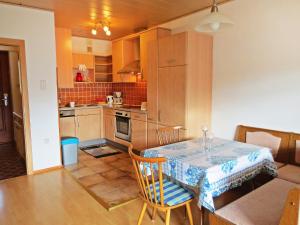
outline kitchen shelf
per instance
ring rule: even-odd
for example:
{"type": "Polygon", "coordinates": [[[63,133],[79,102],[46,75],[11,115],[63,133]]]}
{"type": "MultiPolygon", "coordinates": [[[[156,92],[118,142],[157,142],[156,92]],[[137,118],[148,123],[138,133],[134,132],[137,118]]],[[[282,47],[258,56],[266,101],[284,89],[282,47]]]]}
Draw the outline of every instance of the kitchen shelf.
{"type": "Polygon", "coordinates": [[[112,82],[112,57],[111,55],[109,56],[95,56],[95,82],[112,82]]]}

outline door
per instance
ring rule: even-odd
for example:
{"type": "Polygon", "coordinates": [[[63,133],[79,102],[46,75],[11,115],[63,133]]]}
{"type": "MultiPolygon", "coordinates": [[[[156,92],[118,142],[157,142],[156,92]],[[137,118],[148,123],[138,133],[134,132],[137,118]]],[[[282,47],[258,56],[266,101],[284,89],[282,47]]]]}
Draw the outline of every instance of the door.
{"type": "Polygon", "coordinates": [[[159,69],[158,84],[158,120],[159,124],[170,126],[175,126],[179,125],[181,126],[185,126],[185,116],[186,102],[185,98],[186,98],[185,92],[186,86],[186,66],[178,66],[176,67],[165,67],[159,69]]]}
{"type": "Polygon", "coordinates": [[[77,116],[77,127],[76,134],[80,141],[84,141],[98,139],[101,137],[101,127],[100,125],[101,123],[99,114],[95,115],[83,115],[77,116]]]}
{"type": "Polygon", "coordinates": [[[13,140],[13,129],[12,106],[10,98],[10,86],[9,67],[8,52],[1,51],[0,54],[0,102],[0,143],[5,143],[14,141],[13,140]]]}

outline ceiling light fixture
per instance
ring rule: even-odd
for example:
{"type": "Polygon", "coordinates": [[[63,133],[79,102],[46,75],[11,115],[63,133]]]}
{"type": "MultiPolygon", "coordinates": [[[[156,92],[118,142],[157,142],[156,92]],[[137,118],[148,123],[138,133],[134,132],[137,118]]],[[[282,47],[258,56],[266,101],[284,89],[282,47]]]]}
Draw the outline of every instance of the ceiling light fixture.
{"type": "Polygon", "coordinates": [[[97,35],[97,30],[98,29],[94,28],[91,30],[91,34],[95,36],[97,35]]]}
{"type": "Polygon", "coordinates": [[[211,13],[202,19],[203,20],[199,22],[201,23],[195,27],[195,30],[198,32],[216,32],[222,30],[222,29],[233,25],[233,24],[232,20],[225,16],[220,13],[219,12],[218,6],[217,4],[217,0],[213,0],[213,4],[211,8],[211,13]]]}
{"type": "Polygon", "coordinates": [[[105,32],[109,31],[109,27],[106,25],[104,25],[103,28],[104,32],[105,32]]]}
{"type": "Polygon", "coordinates": [[[111,36],[111,33],[109,25],[111,25],[107,22],[100,22],[93,25],[95,26],[91,29],[91,34],[95,36],[96,36],[98,32],[98,29],[101,25],[103,30],[107,36],[111,36]]]}

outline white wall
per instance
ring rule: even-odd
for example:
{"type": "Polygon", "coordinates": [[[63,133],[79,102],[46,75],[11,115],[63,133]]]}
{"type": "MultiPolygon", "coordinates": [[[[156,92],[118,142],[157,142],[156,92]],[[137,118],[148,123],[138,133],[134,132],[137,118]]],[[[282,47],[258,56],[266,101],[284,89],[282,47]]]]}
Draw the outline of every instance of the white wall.
{"type": "Polygon", "coordinates": [[[72,37],[72,52],[77,53],[87,53],[87,48],[88,46],[92,47],[93,52],[91,52],[95,55],[103,56],[107,56],[112,54],[112,41],[94,39],[79,37],[72,37]]]}
{"type": "MultiPolygon", "coordinates": [[[[214,67],[213,90],[213,109],[212,122],[213,132],[219,137],[232,138],[237,125],[242,124],[281,130],[300,132],[300,47],[300,0],[236,0],[220,6],[220,11],[233,19],[235,23],[234,27],[214,36],[214,67]]],[[[164,25],[171,28],[176,32],[191,29],[204,14],[209,12],[205,11],[164,25]]]]}
{"type": "Polygon", "coordinates": [[[27,72],[29,95],[30,120],[31,126],[32,149],[33,163],[33,169],[37,170],[49,167],[60,165],[60,151],[58,127],[57,91],[56,80],[55,34],[54,31],[54,14],[51,12],[38,10],[3,4],[0,4],[0,37],[5,38],[21,39],[25,40],[27,72]],[[46,82],[46,89],[42,90],[40,85],[41,80],[46,82]]]}

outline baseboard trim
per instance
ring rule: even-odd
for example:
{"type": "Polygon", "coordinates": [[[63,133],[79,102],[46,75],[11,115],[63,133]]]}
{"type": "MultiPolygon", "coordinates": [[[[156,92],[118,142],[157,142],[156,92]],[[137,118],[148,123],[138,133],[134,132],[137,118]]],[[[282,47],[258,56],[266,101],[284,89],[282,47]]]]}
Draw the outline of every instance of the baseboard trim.
{"type": "Polygon", "coordinates": [[[31,173],[34,175],[43,173],[50,172],[56,170],[61,169],[64,167],[61,165],[57,166],[56,166],[43,169],[37,170],[35,170],[31,173]]]}

